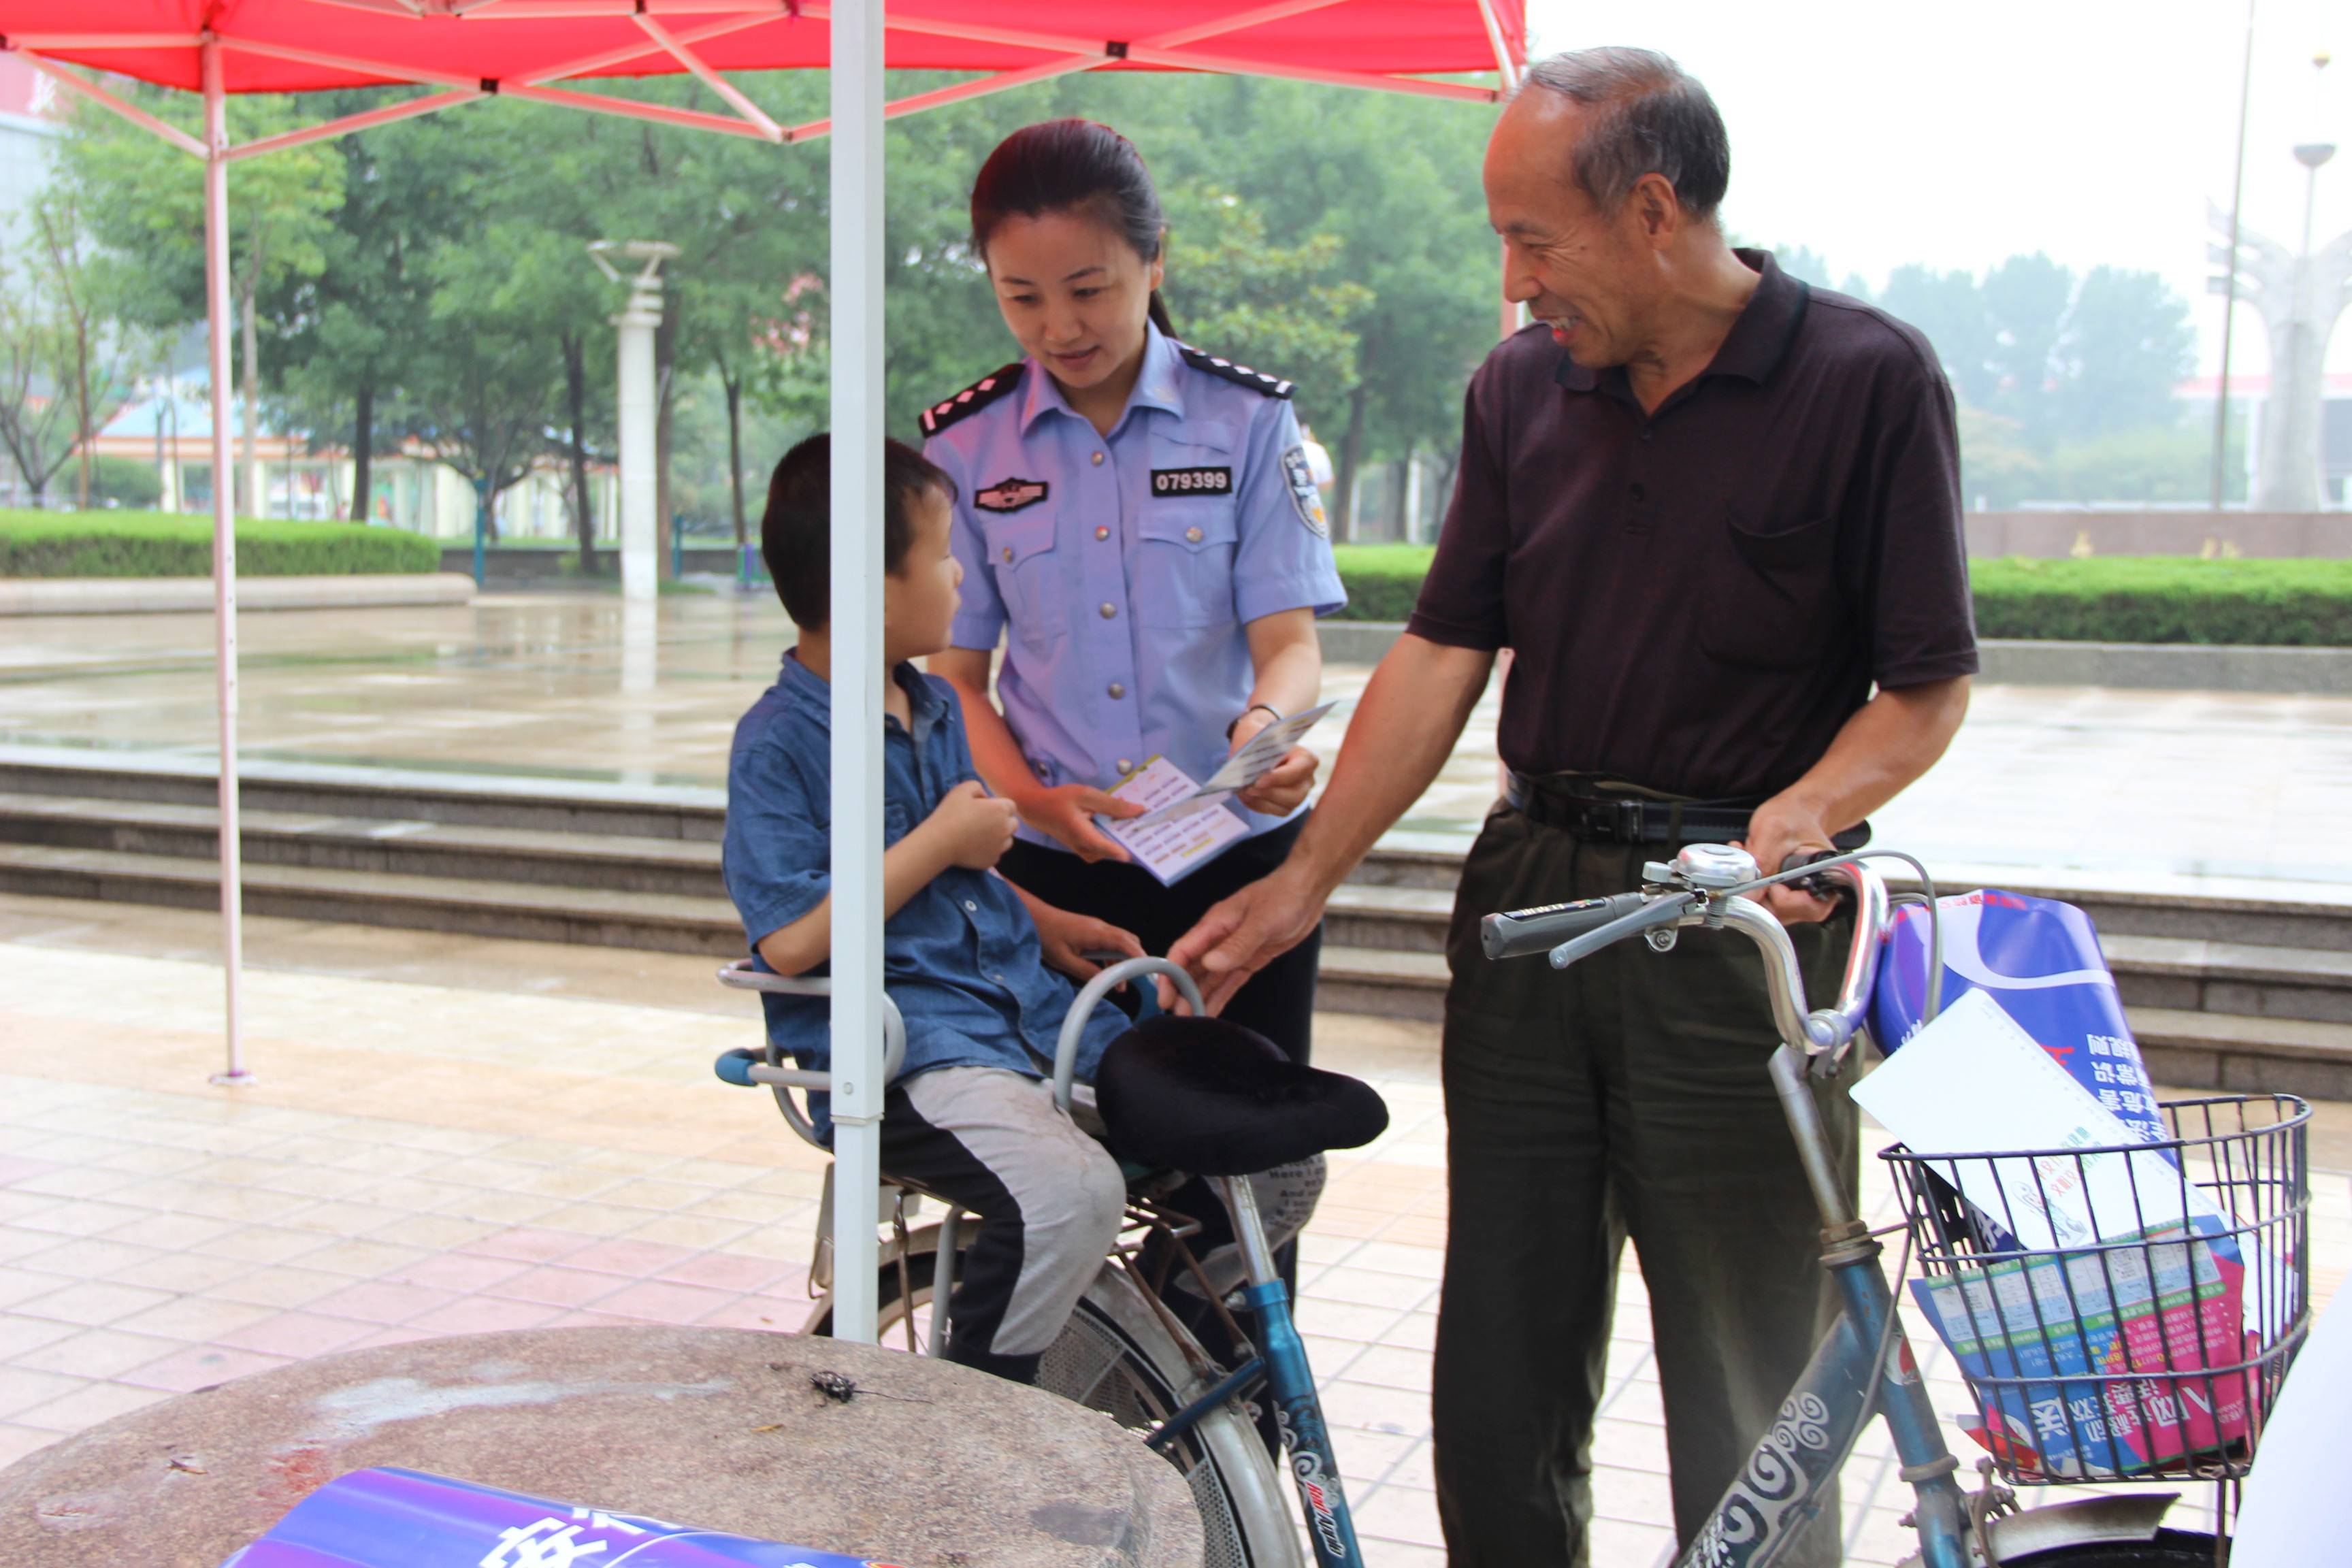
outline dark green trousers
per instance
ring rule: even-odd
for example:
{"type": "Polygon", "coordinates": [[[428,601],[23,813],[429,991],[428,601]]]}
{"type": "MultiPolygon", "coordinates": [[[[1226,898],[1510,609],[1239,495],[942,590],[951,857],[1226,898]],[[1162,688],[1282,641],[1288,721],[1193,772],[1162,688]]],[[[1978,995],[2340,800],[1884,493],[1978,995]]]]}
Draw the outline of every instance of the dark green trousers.
{"type": "MultiPolygon", "coordinates": [[[[1678,1536],[1686,1543],[1703,1525],[1804,1366],[1835,1308],[1820,1257],[1819,1218],[1765,1068],[1775,1043],[1758,949],[1738,932],[1687,930],[1668,955],[1631,940],[1559,973],[1540,956],[1490,963],[1480,952],[1476,924],[1485,912],[1623,891],[1638,886],[1644,860],[1669,858],[1673,847],[1588,844],[1498,806],[1466,861],[1451,931],[1443,1072],[1449,1131],[1450,1227],[1433,1371],[1436,1488],[1453,1568],[1586,1568],[1591,1505],[1594,1417],[1602,1394],[1621,1247],[1633,1239],[1649,1297],[1678,1536]]],[[[1832,999],[1852,929],[1846,917],[1793,932],[1813,1006],[1832,999]]],[[[1817,1096],[1851,1185],[1857,1134],[1849,1067],[1817,1096]]],[[[1841,1559],[1835,1496],[1786,1562],[1811,1566],[1841,1559]]]]}

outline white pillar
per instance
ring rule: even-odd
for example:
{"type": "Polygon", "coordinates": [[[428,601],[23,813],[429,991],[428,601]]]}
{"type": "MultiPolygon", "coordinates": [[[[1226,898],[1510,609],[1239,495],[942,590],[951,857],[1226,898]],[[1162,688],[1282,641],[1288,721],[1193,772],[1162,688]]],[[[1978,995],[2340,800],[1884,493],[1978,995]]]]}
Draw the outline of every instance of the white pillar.
{"type": "Polygon", "coordinates": [[[836,0],[831,15],[831,610],[832,1052],[835,1138],[834,1332],[842,1339],[870,1342],[876,1338],[878,1129],[883,1100],[882,825],[882,446],[886,431],[883,397],[883,0],[836,0]]]}
{"type": "Polygon", "coordinates": [[[238,697],[233,461],[230,434],[230,268],[224,73],[220,45],[208,39],[201,47],[205,105],[206,296],[211,397],[218,732],[219,874],[225,993],[226,1067],[212,1082],[234,1086],[251,1082],[241,1054],[241,853],[237,762],[238,697]]]}
{"type": "Polygon", "coordinates": [[[660,322],[663,304],[658,277],[633,279],[633,290],[626,310],[612,319],[618,331],[617,396],[622,583],[625,599],[652,601],[657,595],[656,395],[654,338],[660,322]]]}

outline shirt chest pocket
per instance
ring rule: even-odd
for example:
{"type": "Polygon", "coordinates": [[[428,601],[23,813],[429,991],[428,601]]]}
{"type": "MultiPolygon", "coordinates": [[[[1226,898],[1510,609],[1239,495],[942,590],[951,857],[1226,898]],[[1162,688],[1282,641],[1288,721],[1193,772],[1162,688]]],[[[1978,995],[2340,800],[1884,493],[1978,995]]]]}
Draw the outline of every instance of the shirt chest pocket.
{"type": "Polygon", "coordinates": [[[988,563],[1015,637],[1040,647],[1055,640],[1066,629],[1060,580],[1061,554],[1056,548],[1056,519],[1051,511],[1030,508],[1018,514],[986,518],[983,527],[988,563]]]}
{"type": "Polygon", "coordinates": [[[1706,651],[1724,663],[1748,668],[1791,668],[1811,665],[1826,657],[1846,630],[1836,572],[1836,521],[1830,515],[1794,520],[1758,518],[1734,510],[1724,516],[1721,536],[1709,542],[1702,571],[1704,619],[1700,640],[1706,651]]]}
{"type": "Polygon", "coordinates": [[[1232,497],[1195,492],[1181,498],[1148,500],[1138,521],[1138,550],[1131,566],[1130,597],[1139,625],[1161,628],[1192,628],[1227,625],[1234,620],[1234,560],[1237,539],[1237,508],[1232,497]]]}
{"type": "Polygon", "coordinates": [[[911,817],[908,806],[903,801],[887,798],[885,803],[885,847],[895,845],[906,837],[911,826],[911,817]]]}

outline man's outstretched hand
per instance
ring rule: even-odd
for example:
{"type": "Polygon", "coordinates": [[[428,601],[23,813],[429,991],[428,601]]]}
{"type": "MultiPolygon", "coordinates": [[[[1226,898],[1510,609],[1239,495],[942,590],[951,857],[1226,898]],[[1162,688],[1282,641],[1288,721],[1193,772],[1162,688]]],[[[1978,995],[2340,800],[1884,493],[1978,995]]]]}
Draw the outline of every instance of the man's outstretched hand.
{"type": "MultiPolygon", "coordinates": [[[[1207,1011],[1213,1016],[1252,975],[1308,936],[1320,920],[1325,900],[1286,866],[1212,907],[1192,928],[1169,949],[1168,959],[1190,972],[1200,984],[1207,1011]]],[[[1164,976],[1158,981],[1162,1009],[1174,1011],[1179,1004],[1171,983],[1164,976]]]]}

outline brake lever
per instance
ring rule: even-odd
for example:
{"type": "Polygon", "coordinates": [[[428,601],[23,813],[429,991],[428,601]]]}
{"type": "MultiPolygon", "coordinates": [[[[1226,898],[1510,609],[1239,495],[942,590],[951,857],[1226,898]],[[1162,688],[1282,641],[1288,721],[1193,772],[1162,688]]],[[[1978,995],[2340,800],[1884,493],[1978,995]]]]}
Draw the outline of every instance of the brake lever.
{"type": "MultiPolygon", "coordinates": [[[[1843,881],[1831,879],[1822,872],[1779,885],[1825,901],[1833,901],[1849,889],[1843,881]]],[[[1837,858],[1842,852],[1834,849],[1794,851],[1785,858],[1778,870],[1783,873],[1809,865],[1837,858]]]]}

